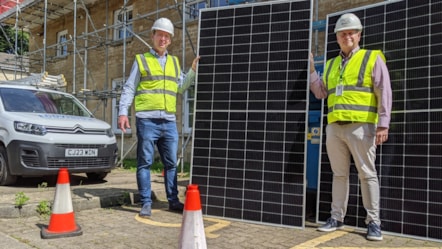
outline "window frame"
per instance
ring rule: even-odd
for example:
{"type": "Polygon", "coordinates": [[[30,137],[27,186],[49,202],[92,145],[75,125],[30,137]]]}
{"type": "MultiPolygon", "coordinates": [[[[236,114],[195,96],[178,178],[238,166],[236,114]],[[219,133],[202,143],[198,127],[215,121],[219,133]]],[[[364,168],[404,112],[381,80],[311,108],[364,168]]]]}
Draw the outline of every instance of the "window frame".
{"type": "Polygon", "coordinates": [[[64,57],[68,55],[68,51],[67,38],[68,32],[66,28],[65,30],[64,30],[57,32],[57,45],[56,56],[59,57],[64,57]],[[61,39],[65,38],[64,39],[64,40],[61,39]]]}
{"type": "Polygon", "coordinates": [[[194,116],[195,90],[194,86],[192,86],[188,88],[188,90],[183,93],[183,99],[182,104],[184,105],[183,112],[183,133],[189,136],[192,132],[194,116]]]}
{"type": "Polygon", "coordinates": [[[133,31],[133,22],[132,24],[133,18],[133,5],[129,5],[131,6],[127,6],[125,10],[119,9],[114,11],[114,24],[116,27],[114,28],[113,35],[114,41],[124,40],[124,19],[124,15],[126,15],[126,29],[127,29],[131,30],[129,31],[130,32],[126,31],[126,38],[134,37],[132,36],[134,35],[130,31],[133,31]],[[120,22],[120,18],[121,16],[121,20],[120,22]]]}
{"type": "Polygon", "coordinates": [[[219,7],[226,6],[230,5],[228,0],[209,0],[211,1],[203,0],[189,0],[191,1],[186,1],[186,21],[190,21],[199,19],[199,10],[201,9],[215,7],[219,7]]]}

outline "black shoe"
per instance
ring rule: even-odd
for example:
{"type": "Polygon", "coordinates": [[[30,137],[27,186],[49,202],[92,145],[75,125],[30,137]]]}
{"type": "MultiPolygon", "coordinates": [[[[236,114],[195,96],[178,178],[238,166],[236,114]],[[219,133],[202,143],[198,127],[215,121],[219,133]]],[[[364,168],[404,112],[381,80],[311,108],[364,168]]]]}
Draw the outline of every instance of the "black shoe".
{"type": "Polygon", "coordinates": [[[169,205],[169,209],[170,211],[179,212],[183,212],[184,206],[184,204],[178,201],[174,203],[170,203],[169,205]]]}
{"type": "Polygon", "coordinates": [[[368,225],[367,232],[367,237],[366,235],[367,240],[375,241],[379,241],[383,240],[382,234],[380,226],[373,221],[370,221],[368,225]]]}
{"type": "Polygon", "coordinates": [[[328,218],[326,224],[325,224],[317,228],[318,231],[327,232],[335,231],[335,230],[343,228],[344,226],[343,222],[337,221],[337,220],[333,218],[328,218]]]}
{"type": "Polygon", "coordinates": [[[151,216],[151,206],[148,204],[144,204],[142,207],[142,208],[139,213],[139,217],[144,218],[150,218],[151,216]]]}

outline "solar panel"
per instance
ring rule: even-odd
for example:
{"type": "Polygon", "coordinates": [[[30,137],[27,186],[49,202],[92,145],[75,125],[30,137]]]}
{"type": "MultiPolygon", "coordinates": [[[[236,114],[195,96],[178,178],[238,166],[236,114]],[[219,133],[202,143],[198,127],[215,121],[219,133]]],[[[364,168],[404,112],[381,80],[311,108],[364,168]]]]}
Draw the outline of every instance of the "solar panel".
{"type": "Polygon", "coordinates": [[[310,47],[312,6],[310,1],[271,1],[271,2],[247,4],[201,10],[199,24],[199,63],[195,102],[195,115],[193,135],[191,182],[199,185],[203,212],[206,215],[216,216],[246,221],[284,226],[304,226],[306,139],[308,100],[308,62],[310,47]]]}
{"type": "MultiPolygon", "coordinates": [[[[442,0],[426,0],[418,1],[406,0],[404,1],[392,1],[331,14],[327,17],[328,27],[327,34],[326,57],[331,58],[337,55],[339,50],[333,28],[340,15],[346,12],[351,12],[359,16],[364,27],[360,45],[363,49],[381,49],[386,56],[392,84],[393,96],[393,108],[388,141],[378,148],[376,161],[381,187],[381,217],[383,230],[401,235],[438,240],[442,240],[442,90],[442,0]]],[[[326,133],[322,140],[320,170],[320,176],[318,212],[318,221],[325,221],[330,215],[331,189],[332,176],[325,146],[326,133]]],[[[362,205],[356,170],[353,163],[350,178],[351,190],[345,224],[358,227],[365,227],[364,221],[366,213],[362,205]]],[[[322,124],[326,125],[326,117],[322,124]]]]}

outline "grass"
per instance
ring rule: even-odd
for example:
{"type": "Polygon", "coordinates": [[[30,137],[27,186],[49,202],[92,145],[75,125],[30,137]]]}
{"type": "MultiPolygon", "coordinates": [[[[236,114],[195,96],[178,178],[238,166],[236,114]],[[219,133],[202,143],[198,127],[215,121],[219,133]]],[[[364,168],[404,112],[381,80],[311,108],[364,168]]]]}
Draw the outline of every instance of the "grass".
{"type": "MultiPolygon", "coordinates": [[[[137,167],[137,163],[136,159],[124,159],[123,162],[123,168],[127,170],[129,170],[133,172],[136,172],[137,167]]],[[[156,174],[157,174],[161,173],[163,169],[163,165],[159,159],[156,159],[152,165],[151,166],[151,173],[156,174]]],[[[189,176],[190,172],[190,163],[186,162],[184,162],[184,176],[189,176]]],[[[181,172],[181,165],[180,163],[177,170],[178,174],[182,173],[181,172]]]]}

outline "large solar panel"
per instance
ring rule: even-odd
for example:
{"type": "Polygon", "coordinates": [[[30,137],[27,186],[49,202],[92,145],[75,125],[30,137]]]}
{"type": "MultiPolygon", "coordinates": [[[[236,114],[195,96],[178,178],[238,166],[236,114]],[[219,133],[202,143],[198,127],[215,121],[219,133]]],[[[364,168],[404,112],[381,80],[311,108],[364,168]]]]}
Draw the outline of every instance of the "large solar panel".
{"type": "MultiPolygon", "coordinates": [[[[381,216],[382,230],[403,235],[438,240],[442,240],[442,36],[442,0],[405,0],[403,1],[392,1],[328,15],[327,20],[328,24],[326,57],[331,58],[337,55],[339,50],[333,30],[338,17],[345,12],[352,12],[359,16],[364,27],[361,43],[361,48],[372,49],[380,49],[385,53],[392,83],[393,97],[393,110],[388,142],[378,147],[376,163],[381,185],[381,216]]],[[[322,140],[322,149],[321,153],[318,216],[318,221],[325,221],[330,215],[331,189],[332,176],[325,146],[325,135],[322,140]]],[[[365,228],[364,220],[366,213],[362,205],[356,169],[353,164],[351,172],[351,191],[345,224],[365,228]]],[[[323,125],[327,124],[325,117],[323,125]]]]}
{"type": "Polygon", "coordinates": [[[310,47],[312,6],[310,0],[305,1],[275,1],[201,10],[199,28],[199,54],[201,58],[199,63],[195,103],[195,113],[191,178],[192,183],[199,185],[203,212],[206,215],[284,226],[304,226],[306,139],[308,100],[308,62],[310,47]]]}

